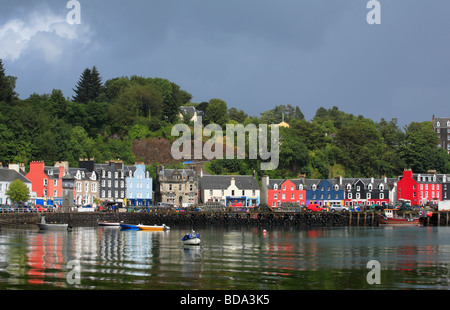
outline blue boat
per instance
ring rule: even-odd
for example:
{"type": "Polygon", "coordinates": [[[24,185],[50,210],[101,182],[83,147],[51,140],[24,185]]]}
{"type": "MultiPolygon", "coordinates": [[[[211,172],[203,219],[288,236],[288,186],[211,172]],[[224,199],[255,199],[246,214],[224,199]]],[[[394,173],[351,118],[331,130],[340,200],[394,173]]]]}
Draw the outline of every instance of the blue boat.
{"type": "Polygon", "coordinates": [[[200,235],[194,231],[193,230],[190,234],[186,234],[181,240],[182,240],[183,244],[188,245],[199,245],[200,243],[200,235]]]}
{"type": "Polygon", "coordinates": [[[120,223],[120,228],[126,230],[139,230],[139,227],[138,229],[137,225],[132,224],[128,224],[120,223]]]}

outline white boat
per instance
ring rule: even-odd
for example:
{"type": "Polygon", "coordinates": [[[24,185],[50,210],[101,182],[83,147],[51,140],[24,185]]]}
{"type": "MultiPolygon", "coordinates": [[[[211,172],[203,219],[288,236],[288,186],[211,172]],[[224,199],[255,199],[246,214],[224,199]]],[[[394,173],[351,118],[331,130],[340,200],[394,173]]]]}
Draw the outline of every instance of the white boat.
{"type": "Polygon", "coordinates": [[[120,222],[115,222],[101,221],[97,221],[98,225],[101,226],[113,226],[118,227],[120,226],[120,222]]]}
{"type": "Polygon", "coordinates": [[[183,244],[188,245],[199,245],[201,240],[200,237],[200,235],[193,230],[192,231],[192,232],[188,234],[185,235],[182,239],[183,244]]]}
{"type": "Polygon", "coordinates": [[[40,230],[70,230],[72,227],[67,224],[54,224],[46,223],[44,215],[41,219],[41,223],[37,223],[38,226],[40,230]]]}

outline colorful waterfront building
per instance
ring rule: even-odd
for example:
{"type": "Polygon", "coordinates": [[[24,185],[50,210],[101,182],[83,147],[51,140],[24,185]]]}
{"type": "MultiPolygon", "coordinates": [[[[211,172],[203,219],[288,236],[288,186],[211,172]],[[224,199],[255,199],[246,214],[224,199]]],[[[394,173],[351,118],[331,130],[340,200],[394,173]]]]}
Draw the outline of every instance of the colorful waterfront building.
{"type": "Polygon", "coordinates": [[[217,202],[221,203],[225,206],[237,206],[250,207],[260,205],[260,187],[255,177],[248,175],[208,175],[206,176],[201,176],[199,181],[200,195],[203,203],[210,202],[217,202]]]}
{"type": "Polygon", "coordinates": [[[36,193],[36,204],[45,205],[61,205],[62,201],[62,184],[61,179],[65,173],[65,169],[63,165],[57,167],[45,166],[45,163],[42,161],[31,161],[30,164],[30,169],[28,173],[25,177],[32,182],[32,191],[36,193]]]}
{"type": "Polygon", "coordinates": [[[430,171],[425,174],[417,173],[413,173],[411,169],[405,169],[403,175],[398,182],[397,195],[398,201],[405,200],[411,203],[411,205],[416,205],[437,204],[438,201],[442,201],[442,184],[435,171],[430,171]]]}
{"type": "Polygon", "coordinates": [[[340,182],[340,179],[307,179],[305,183],[306,183],[306,204],[316,204],[322,207],[325,207],[337,204],[343,204],[344,198],[344,193],[342,185],[340,182]]]}
{"type": "Polygon", "coordinates": [[[385,177],[379,179],[371,178],[347,178],[343,179],[344,191],[344,202],[345,206],[363,206],[382,205],[386,205],[390,203],[390,187],[387,178],[385,177]]]}
{"type": "Polygon", "coordinates": [[[304,179],[268,179],[268,205],[272,207],[280,207],[284,203],[292,203],[300,205],[306,205],[306,190],[304,187],[304,179]]]}
{"type": "Polygon", "coordinates": [[[135,163],[135,167],[134,171],[130,169],[125,179],[126,181],[126,200],[128,206],[133,206],[138,207],[143,206],[147,207],[152,205],[152,197],[153,199],[152,190],[152,179],[150,176],[148,171],[146,171],[144,163],[135,163]]]}

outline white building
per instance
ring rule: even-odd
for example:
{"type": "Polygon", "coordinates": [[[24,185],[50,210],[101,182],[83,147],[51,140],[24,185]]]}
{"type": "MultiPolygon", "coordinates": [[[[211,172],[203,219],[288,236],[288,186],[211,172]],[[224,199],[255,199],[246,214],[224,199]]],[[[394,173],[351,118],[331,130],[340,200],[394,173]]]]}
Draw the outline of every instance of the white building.
{"type": "Polygon", "coordinates": [[[9,204],[7,205],[13,204],[9,198],[6,194],[10,184],[15,180],[19,180],[25,183],[25,185],[29,188],[30,196],[30,200],[32,197],[32,184],[30,180],[26,178],[23,174],[16,170],[0,166],[0,204],[9,204]]]}
{"type": "Polygon", "coordinates": [[[258,183],[254,176],[232,175],[209,175],[200,177],[200,188],[202,200],[203,203],[212,202],[220,202],[227,206],[231,206],[239,204],[243,206],[257,206],[260,202],[260,188],[258,183]]]}

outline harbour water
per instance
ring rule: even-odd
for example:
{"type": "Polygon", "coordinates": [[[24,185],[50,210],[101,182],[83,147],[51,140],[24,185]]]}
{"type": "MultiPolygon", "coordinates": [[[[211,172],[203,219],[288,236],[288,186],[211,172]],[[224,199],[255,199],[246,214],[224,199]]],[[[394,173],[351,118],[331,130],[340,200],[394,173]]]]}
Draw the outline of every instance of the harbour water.
{"type": "Polygon", "coordinates": [[[183,246],[181,238],[191,227],[172,227],[170,231],[159,232],[128,230],[111,227],[76,227],[71,231],[39,231],[34,224],[1,228],[0,235],[0,289],[31,290],[51,289],[78,290],[356,290],[449,289],[450,265],[450,227],[350,227],[303,229],[297,228],[267,228],[206,226],[195,228],[202,238],[200,246],[183,246]],[[368,283],[368,274],[375,271],[367,265],[369,261],[379,262],[378,283],[368,283]]]}

